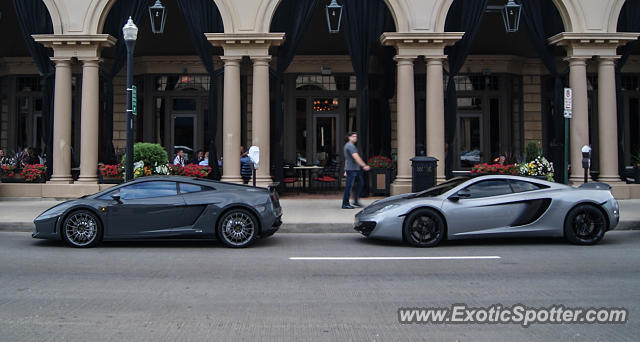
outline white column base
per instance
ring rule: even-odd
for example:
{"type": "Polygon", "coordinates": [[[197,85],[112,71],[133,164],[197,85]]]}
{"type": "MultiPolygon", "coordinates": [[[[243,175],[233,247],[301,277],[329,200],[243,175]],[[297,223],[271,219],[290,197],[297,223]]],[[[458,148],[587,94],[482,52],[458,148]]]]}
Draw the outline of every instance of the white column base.
{"type": "Polygon", "coordinates": [[[598,182],[607,183],[611,184],[612,183],[622,183],[622,181],[620,177],[616,176],[603,176],[598,178],[598,182]]]}
{"type": "Polygon", "coordinates": [[[89,184],[97,184],[98,182],[98,177],[84,176],[80,176],[76,182],[74,183],[89,184]]]}
{"type": "MultiPolygon", "coordinates": [[[[256,186],[261,187],[267,187],[273,183],[273,180],[269,177],[261,177],[259,175],[256,179],[256,186]]],[[[253,184],[253,179],[248,183],[251,185],[253,184]]]]}
{"type": "Polygon", "coordinates": [[[73,179],[70,175],[68,176],[52,176],[52,178],[45,184],[73,184],[73,179]]]}
{"type": "Polygon", "coordinates": [[[391,184],[391,195],[393,196],[402,194],[411,193],[412,191],[412,178],[410,177],[397,177],[395,181],[391,184]]]}
{"type": "Polygon", "coordinates": [[[221,179],[222,182],[225,182],[239,184],[243,184],[243,179],[240,177],[236,177],[230,176],[232,177],[227,177],[223,176],[221,179]]]}

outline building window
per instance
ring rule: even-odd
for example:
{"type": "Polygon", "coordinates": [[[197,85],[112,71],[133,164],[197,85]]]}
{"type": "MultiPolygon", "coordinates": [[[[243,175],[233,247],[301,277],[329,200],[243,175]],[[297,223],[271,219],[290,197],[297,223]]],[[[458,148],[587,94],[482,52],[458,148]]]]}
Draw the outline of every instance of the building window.
{"type": "Polygon", "coordinates": [[[357,90],[357,80],[355,75],[299,75],[296,79],[296,90],[316,90],[329,91],[348,90],[353,91],[357,90]]]}
{"type": "Polygon", "coordinates": [[[188,75],[171,75],[155,76],[155,87],[156,91],[209,91],[210,76],[206,75],[188,75]]]}

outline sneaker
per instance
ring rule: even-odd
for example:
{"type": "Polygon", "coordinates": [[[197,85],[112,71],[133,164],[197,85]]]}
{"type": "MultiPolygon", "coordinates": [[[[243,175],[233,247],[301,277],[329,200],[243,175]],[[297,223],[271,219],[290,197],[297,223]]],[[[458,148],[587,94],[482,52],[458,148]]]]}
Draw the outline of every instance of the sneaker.
{"type": "Polygon", "coordinates": [[[355,202],[351,204],[353,205],[351,206],[361,208],[364,206],[358,202],[355,202]]]}
{"type": "Polygon", "coordinates": [[[350,205],[342,205],[342,209],[354,209],[354,207],[350,205]]]}

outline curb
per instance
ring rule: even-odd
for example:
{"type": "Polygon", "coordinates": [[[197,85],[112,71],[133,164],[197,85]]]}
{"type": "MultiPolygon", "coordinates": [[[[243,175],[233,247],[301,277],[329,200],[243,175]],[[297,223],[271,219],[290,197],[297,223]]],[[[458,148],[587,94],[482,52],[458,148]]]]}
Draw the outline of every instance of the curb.
{"type": "MultiPolygon", "coordinates": [[[[352,224],[338,223],[310,224],[308,223],[285,223],[280,228],[277,233],[315,233],[319,234],[334,233],[356,233],[352,224]]],[[[35,225],[31,222],[0,222],[0,231],[9,232],[31,232],[35,225]]],[[[640,220],[638,221],[620,221],[615,230],[618,231],[640,231],[640,220]]]]}

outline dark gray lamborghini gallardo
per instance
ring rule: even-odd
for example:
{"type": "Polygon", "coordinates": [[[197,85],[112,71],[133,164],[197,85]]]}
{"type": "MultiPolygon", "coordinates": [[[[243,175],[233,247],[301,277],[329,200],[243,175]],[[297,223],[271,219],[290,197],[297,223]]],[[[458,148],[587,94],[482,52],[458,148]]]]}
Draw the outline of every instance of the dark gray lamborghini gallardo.
{"type": "Polygon", "coordinates": [[[168,238],[190,238],[217,239],[229,247],[238,248],[247,247],[254,243],[257,238],[270,236],[275,233],[281,224],[282,211],[276,189],[259,188],[207,180],[172,176],[156,176],[142,178],[87,196],[59,204],[47,210],[34,220],[35,227],[31,237],[43,239],[61,239],[73,247],[92,247],[104,240],[153,239],[168,238]]]}

